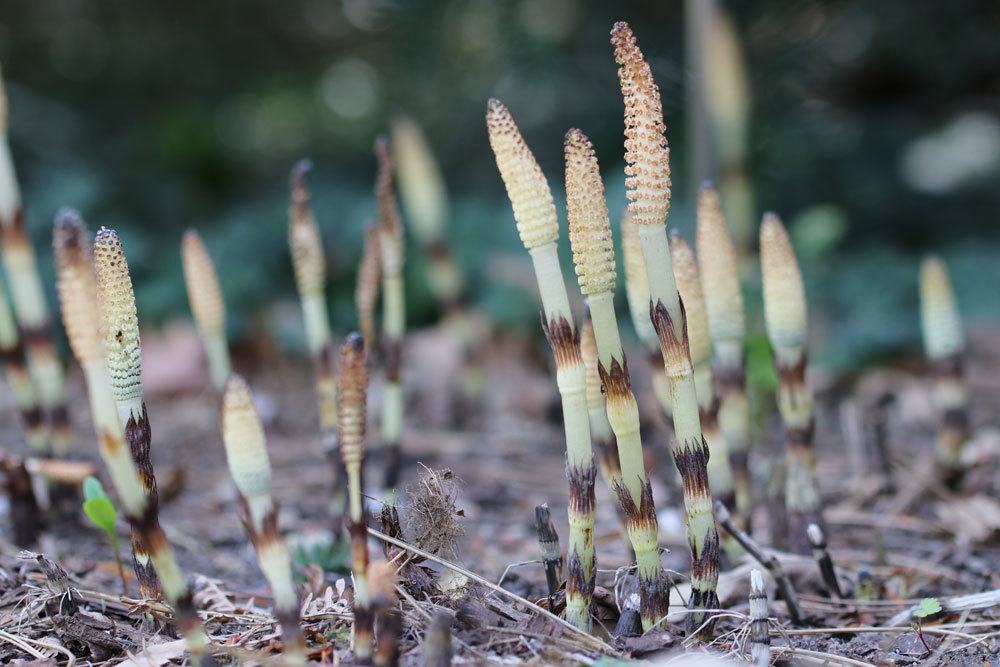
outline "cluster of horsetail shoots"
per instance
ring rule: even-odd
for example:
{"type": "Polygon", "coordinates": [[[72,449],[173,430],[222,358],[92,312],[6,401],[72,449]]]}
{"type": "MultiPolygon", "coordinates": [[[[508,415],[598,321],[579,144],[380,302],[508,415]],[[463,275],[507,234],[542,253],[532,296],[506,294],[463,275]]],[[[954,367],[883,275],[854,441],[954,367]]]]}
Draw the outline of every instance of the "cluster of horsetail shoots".
{"type": "Polygon", "coordinates": [[[750,478],[748,462],[749,436],[749,411],[745,388],[745,361],[743,348],[746,329],[744,306],[739,273],[739,258],[722,209],[718,193],[707,183],[699,191],[697,207],[697,237],[698,259],[714,359],[714,371],[719,400],[718,423],[727,446],[732,468],[737,514],[745,524],[750,514],[750,478]]]}
{"type": "Polygon", "coordinates": [[[598,369],[606,398],[607,416],[617,442],[622,482],[616,486],[616,494],[626,516],[626,525],[636,557],[639,575],[640,613],[644,629],[650,629],[665,616],[669,603],[669,581],[659,558],[657,522],[651,487],[643,463],[638,406],[632,391],[627,362],[621,344],[614,304],[616,265],[608,211],[598,164],[591,142],[580,130],[570,129],[564,141],[565,177],[569,233],[578,283],[587,303],[592,321],[598,353],[598,369]]]}
{"type": "Polygon", "coordinates": [[[34,384],[31,378],[24,350],[15,319],[8,300],[5,286],[0,278],[0,358],[3,362],[6,378],[11,389],[22,420],[27,442],[32,450],[37,451],[44,450],[48,441],[47,430],[38,401],[34,384]]]}
{"type": "Polygon", "coordinates": [[[5,86],[0,78],[0,239],[0,255],[10,286],[12,304],[27,362],[28,373],[34,386],[34,392],[48,428],[29,428],[32,433],[31,441],[36,446],[42,443],[42,434],[47,438],[43,447],[51,446],[58,454],[65,454],[69,450],[73,436],[65,401],[64,374],[52,337],[50,315],[33,245],[26,229],[24,210],[8,140],[8,112],[5,86]]]}
{"type": "Polygon", "coordinates": [[[922,332],[925,353],[931,365],[934,401],[942,416],[936,443],[936,458],[948,484],[953,485],[960,480],[963,467],[962,451],[970,435],[967,407],[968,393],[962,377],[965,338],[961,317],[953,291],[946,266],[939,257],[927,257],[922,264],[920,274],[920,299],[922,332]]]}
{"type": "Polygon", "coordinates": [[[220,391],[224,388],[231,367],[225,327],[225,305],[214,263],[197,231],[192,229],[185,232],[182,241],[182,264],[190,307],[203,344],[213,386],[220,391]]]}
{"type": "Polygon", "coordinates": [[[401,437],[404,409],[404,398],[401,377],[402,345],[405,332],[405,298],[403,268],[405,257],[404,232],[395,192],[392,163],[387,142],[383,137],[376,142],[375,150],[378,163],[375,192],[379,218],[379,248],[381,260],[382,290],[382,346],[386,377],[381,426],[381,436],[386,457],[384,487],[391,492],[397,486],[402,462],[401,437]]]}
{"type": "Polygon", "coordinates": [[[367,523],[363,505],[362,471],[365,449],[368,372],[364,340],[357,332],[348,335],[340,350],[340,372],[338,376],[340,440],[340,451],[347,474],[349,495],[349,514],[348,529],[351,539],[352,565],[354,580],[354,651],[359,661],[365,662],[371,658],[374,638],[374,616],[368,578],[367,523]]]}
{"type": "Polygon", "coordinates": [[[394,122],[392,130],[392,143],[400,196],[415,238],[421,246],[427,262],[427,278],[430,291],[444,312],[452,310],[463,302],[463,284],[462,277],[450,249],[445,232],[448,215],[448,197],[444,180],[437,161],[420,126],[410,118],[404,117],[394,122]]]}
{"type": "MultiPolygon", "coordinates": [[[[666,219],[669,212],[671,186],[668,148],[659,89],[627,23],[618,22],[612,30],[612,40],[625,109],[626,192],[633,222],[639,226],[638,234],[645,262],[650,294],[650,316],[659,340],[665,373],[668,378],[674,430],[673,455],[682,480],[689,544],[692,557],[692,594],[688,605],[692,610],[713,609],[719,605],[716,590],[719,566],[719,540],[714,517],[708,475],[709,449],[702,434],[684,308],[677,290],[666,231],[666,219]]],[[[689,619],[694,628],[702,625],[702,615],[694,612],[689,619]]]]}
{"type": "Polygon", "coordinates": [[[806,381],[807,355],[807,303],[801,272],[787,232],[778,216],[769,212],[764,217],[760,230],[760,248],[766,328],[773,351],[774,364],[779,378],[778,407],[785,427],[787,444],[786,457],[785,502],[787,512],[791,547],[801,553],[810,553],[805,529],[811,522],[822,526],[822,507],[816,477],[813,435],[813,397],[806,381]]]}
{"type": "Polygon", "coordinates": [[[309,160],[301,160],[293,166],[290,177],[291,200],[289,214],[289,242],[296,284],[302,306],[307,344],[314,365],[315,385],[323,446],[331,460],[333,477],[332,484],[331,509],[336,515],[343,512],[343,476],[337,452],[337,399],[335,365],[335,350],[331,336],[326,298],[326,258],[318,225],[309,204],[311,196],[306,183],[306,176],[312,166],[309,160]]]}
{"type": "Polygon", "coordinates": [[[116,424],[101,427],[101,451],[132,527],[133,563],[142,597],[156,599],[162,594],[175,610],[178,627],[186,639],[194,661],[213,665],[211,658],[203,655],[207,642],[195,609],[191,593],[178,566],[175,555],[159,522],[157,487],[150,458],[151,433],[143,393],[140,338],[134,295],[124,250],[116,232],[102,227],[95,237],[93,256],[96,272],[98,297],[103,318],[105,359],[119,418],[116,424]]]}
{"type": "Polygon", "coordinates": [[[709,450],[708,471],[709,483],[715,498],[723,503],[731,512],[735,510],[734,478],[727,445],[719,425],[719,402],[716,392],[716,384],[711,362],[711,343],[704,295],[699,270],[693,250],[679,233],[672,231],[670,241],[673,269],[681,300],[684,305],[691,362],[699,408],[702,433],[709,450]]]}
{"type": "Polygon", "coordinates": [[[590,608],[595,577],[594,530],[596,466],[593,456],[586,390],[586,369],[580,352],[579,331],[575,325],[557,251],[559,227],[554,203],[548,183],[507,108],[499,100],[490,99],[486,117],[489,140],[512,206],[519,237],[532,258],[542,305],[542,325],[555,358],[557,386],[561,397],[567,454],[567,474],[569,485],[569,531],[567,557],[566,617],[569,622],[582,629],[589,629],[591,625],[590,608]]]}
{"type": "Polygon", "coordinates": [[[355,293],[355,303],[360,330],[363,338],[370,349],[375,349],[375,308],[380,289],[381,265],[379,242],[380,230],[375,224],[369,224],[365,229],[363,252],[361,261],[357,273],[357,279],[355,293]]]}
{"type": "Polygon", "coordinates": [[[223,398],[222,431],[229,470],[238,491],[243,524],[256,551],[260,568],[273,590],[275,615],[281,626],[285,660],[297,664],[305,664],[305,642],[299,624],[299,605],[292,574],[291,559],[285,542],[279,532],[277,522],[277,507],[271,496],[271,470],[264,431],[256,409],[250,389],[242,377],[233,374],[226,384],[223,398]]]}
{"type": "Polygon", "coordinates": [[[640,341],[649,353],[652,372],[652,387],[665,416],[669,418],[671,411],[668,380],[662,369],[658,338],[649,315],[649,288],[641,242],[638,235],[639,228],[631,219],[627,207],[621,220],[623,268],[627,301],[633,327],[640,341]]]}

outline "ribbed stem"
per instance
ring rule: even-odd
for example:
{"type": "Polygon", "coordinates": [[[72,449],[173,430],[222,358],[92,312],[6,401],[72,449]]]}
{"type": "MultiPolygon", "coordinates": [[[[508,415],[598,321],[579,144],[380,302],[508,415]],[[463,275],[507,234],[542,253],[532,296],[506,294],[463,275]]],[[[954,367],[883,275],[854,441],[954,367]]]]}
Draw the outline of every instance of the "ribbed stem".
{"type": "Polygon", "coordinates": [[[402,461],[401,440],[404,415],[404,396],[401,378],[402,370],[402,341],[405,329],[405,303],[403,278],[401,272],[395,273],[383,272],[382,327],[383,358],[385,363],[386,383],[384,391],[381,430],[386,459],[386,465],[384,486],[387,491],[393,491],[398,485],[402,461]]]}
{"type": "MultiPolygon", "coordinates": [[[[715,523],[708,477],[709,449],[702,433],[685,316],[674,279],[672,262],[665,225],[645,225],[639,230],[650,286],[650,308],[652,321],[659,337],[665,372],[669,380],[675,438],[672,444],[675,463],[682,479],[688,536],[692,559],[692,595],[688,605],[692,609],[715,609],[718,605],[716,590],[719,566],[719,539],[715,523]]],[[[688,627],[698,627],[704,622],[701,614],[691,614],[688,627]]]]}
{"type": "Polygon", "coordinates": [[[221,389],[224,385],[231,371],[230,359],[228,345],[224,335],[203,335],[203,342],[211,380],[214,387],[221,389]]]}
{"type": "Polygon", "coordinates": [[[751,622],[751,662],[759,667],[767,667],[770,663],[770,640],[768,622],[768,601],[762,574],[759,570],[753,569],[750,574],[751,588],[749,603],[751,622]]]}

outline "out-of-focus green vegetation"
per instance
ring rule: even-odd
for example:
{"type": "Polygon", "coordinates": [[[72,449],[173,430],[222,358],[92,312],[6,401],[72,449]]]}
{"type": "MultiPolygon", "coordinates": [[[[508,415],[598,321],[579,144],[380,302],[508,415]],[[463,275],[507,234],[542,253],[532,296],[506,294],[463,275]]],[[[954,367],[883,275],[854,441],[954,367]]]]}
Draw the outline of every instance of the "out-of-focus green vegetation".
{"type": "MultiPolygon", "coordinates": [[[[243,334],[264,305],[294,296],[286,239],[287,172],[303,154],[314,158],[314,205],[328,247],[335,328],[354,327],[351,300],[364,220],[372,216],[373,140],[401,112],[424,126],[442,164],[452,199],[451,236],[472,296],[502,325],[537,329],[533,295],[507,277],[520,258],[508,206],[488,148],[483,122],[486,98],[496,94],[512,109],[561,200],[562,134],[577,125],[593,139],[606,174],[611,209],[622,206],[622,105],[607,33],[615,19],[630,20],[663,91],[673,155],[675,195],[672,223],[691,235],[693,227],[685,116],[684,3],[603,3],[574,0],[391,2],[384,0],[234,0],[125,3],[11,0],[0,11],[0,55],[11,101],[11,138],[29,211],[29,225],[50,279],[49,237],[52,215],[63,204],[80,208],[92,224],[119,227],[128,250],[143,318],[155,322],[186,311],[178,243],[185,227],[198,227],[219,266],[234,335],[243,334]]],[[[750,79],[752,114],[747,165],[759,207],[779,211],[789,223],[804,263],[821,360],[840,366],[917,345],[916,272],[920,253],[933,248],[949,261],[962,307],[972,320],[996,317],[1000,138],[1000,7],[991,2],[744,0],[718,3],[733,17],[750,79]]],[[[408,263],[411,321],[426,324],[435,314],[416,259],[408,263]]],[[[296,339],[300,328],[280,321],[270,329],[296,339]]]]}

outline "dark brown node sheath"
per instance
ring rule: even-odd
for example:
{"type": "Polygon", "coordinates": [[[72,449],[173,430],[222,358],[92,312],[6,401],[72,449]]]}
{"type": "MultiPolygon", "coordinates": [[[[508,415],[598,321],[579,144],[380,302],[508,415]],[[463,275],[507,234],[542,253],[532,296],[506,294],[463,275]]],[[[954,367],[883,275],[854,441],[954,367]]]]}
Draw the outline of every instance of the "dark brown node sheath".
{"type": "Polygon", "coordinates": [[[559,587],[561,576],[562,560],[558,534],[553,524],[549,507],[544,503],[535,507],[535,527],[537,538],[542,554],[542,560],[545,571],[550,607],[550,611],[553,604],[554,597],[559,587]]]}
{"type": "MultiPolygon", "coordinates": [[[[347,520],[347,526],[351,542],[353,570],[360,572],[362,577],[367,577],[368,563],[367,536],[367,527],[366,516],[363,512],[360,521],[347,520]]],[[[374,610],[366,603],[361,603],[356,595],[353,604],[354,630],[354,646],[372,647],[374,639],[374,610]]],[[[371,656],[358,656],[358,664],[370,664],[371,656]]]]}
{"type": "Polygon", "coordinates": [[[810,524],[807,529],[807,534],[813,551],[813,555],[820,571],[824,584],[831,596],[840,599],[844,597],[834,566],[832,559],[828,551],[824,532],[815,524],[810,524]]]}
{"type": "Polygon", "coordinates": [[[135,415],[131,415],[125,427],[125,439],[128,444],[146,495],[146,514],[138,530],[136,526],[132,525],[131,536],[134,569],[138,581],[140,596],[146,599],[158,600],[162,598],[162,589],[150,557],[152,551],[148,545],[150,541],[144,531],[162,532],[158,522],[158,491],[150,457],[151,433],[146,407],[143,403],[141,416],[137,420],[135,415]]]}
{"type": "Polygon", "coordinates": [[[377,667],[394,667],[399,664],[400,647],[399,643],[402,631],[402,620],[399,613],[391,608],[379,615],[378,625],[379,629],[374,656],[374,662],[377,667]]]}
{"type": "Polygon", "coordinates": [[[31,482],[30,476],[23,462],[9,457],[5,457],[0,461],[0,465],[6,477],[6,490],[10,505],[10,510],[13,527],[13,535],[15,544],[24,548],[29,548],[34,544],[44,525],[44,519],[36,501],[31,482]]]}
{"type": "MultiPolygon", "coordinates": [[[[652,494],[651,482],[647,479],[643,482],[639,506],[638,507],[624,483],[616,482],[615,490],[626,518],[626,527],[628,531],[640,530],[651,531],[656,534],[657,522],[652,494]]],[[[662,566],[652,578],[640,576],[638,580],[640,603],[639,611],[642,618],[653,618],[660,619],[667,615],[669,607],[670,580],[662,566]]]]}

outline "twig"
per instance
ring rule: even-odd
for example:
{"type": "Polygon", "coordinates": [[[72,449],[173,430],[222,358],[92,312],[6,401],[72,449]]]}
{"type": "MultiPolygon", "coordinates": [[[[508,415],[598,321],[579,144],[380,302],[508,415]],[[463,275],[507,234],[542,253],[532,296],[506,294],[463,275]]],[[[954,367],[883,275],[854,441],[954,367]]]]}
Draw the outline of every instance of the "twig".
{"type": "Polygon", "coordinates": [[[772,652],[785,653],[791,653],[795,655],[806,657],[819,661],[824,665],[834,665],[838,664],[862,667],[877,667],[872,663],[861,661],[829,653],[798,648],[779,646],[772,646],[772,652]]]}
{"type": "Polygon", "coordinates": [[[729,512],[722,503],[716,501],[715,506],[716,518],[721,526],[756,560],[767,569],[775,580],[785,602],[792,625],[802,625],[802,614],[794,588],[776,556],[766,554],[752,538],[734,524],[729,512]]]}
{"type": "Polygon", "coordinates": [[[602,652],[611,656],[617,657],[621,654],[605,642],[579,629],[553,613],[501,587],[461,566],[445,560],[431,553],[369,527],[368,532],[373,537],[407,550],[454,571],[498,593],[518,602],[568,629],[602,652]]]}

